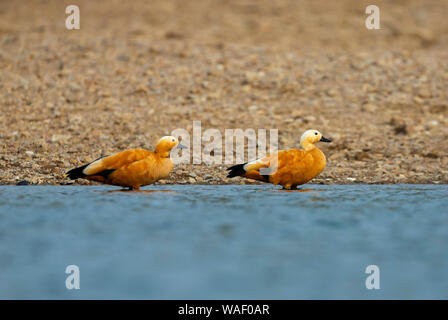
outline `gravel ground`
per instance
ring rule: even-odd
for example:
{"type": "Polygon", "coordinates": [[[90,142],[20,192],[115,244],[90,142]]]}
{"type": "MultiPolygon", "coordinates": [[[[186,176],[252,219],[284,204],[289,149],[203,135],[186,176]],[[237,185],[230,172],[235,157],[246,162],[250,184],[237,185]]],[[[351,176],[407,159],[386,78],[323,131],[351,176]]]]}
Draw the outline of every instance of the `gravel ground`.
{"type": "MultiPolygon", "coordinates": [[[[308,128],[317,129],[335,141],[321,146],[328,159],[327,169],[313,182],[326,184],[339,183],[448,183],[448,18],[448,0],[376,1],[381,10],[381,30],[367,30],[364,25],[366,1],[351,0],[337,1],[179,1],[76,1],[0,1],[0,184],[15,184],[23,180],[31,184],[69,184],[62,176],[66,170],[102,156],[133,147],[152,148],[157,139],[177,128],[191,130],[194,119],[202,121],[202,128],[255,128],[279,128],[279,144],[281,149],[298,147],[300,135],[308,128]],[[65,30],[65,6],[76,2],[81,11],[81,30],[72,31],[65,30]]],[[[225,179],[225,166],[204,165],[179,165],[164,183],[251,183],[239,178],[225,179]]]]}

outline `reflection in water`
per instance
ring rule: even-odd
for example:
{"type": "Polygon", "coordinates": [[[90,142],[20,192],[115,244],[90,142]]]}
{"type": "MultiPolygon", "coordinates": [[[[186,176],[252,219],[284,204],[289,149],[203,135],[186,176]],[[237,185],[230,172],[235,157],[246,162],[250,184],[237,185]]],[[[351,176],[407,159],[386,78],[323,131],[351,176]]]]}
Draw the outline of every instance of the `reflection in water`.
{"type": "Polygon", "coordinates": [[[279,191],[288,192],[321,192],[326,190],[318,189],[294,189],[292,190],[281,190],[279,191]]]}
{"type": "Polygon", "coordinates": [[[281,192],[320,192],[327,191],[324,189],[307,189],[299,188],[297,189],[290,189],[292,190],[284,189],[275,189],[272,191],[281,192]]]}
{"type": "Polygon", "coordinates": [[[114,190],[100,191],[96,191],[96,192],[105,194],[110,193],[144,193],[148,194],[155,193],[163,192],[167,192],[171,193],[176,194],[177,192],[173,190],[134,190],[124,189],[120,189],[118,190],[114,190]]]}

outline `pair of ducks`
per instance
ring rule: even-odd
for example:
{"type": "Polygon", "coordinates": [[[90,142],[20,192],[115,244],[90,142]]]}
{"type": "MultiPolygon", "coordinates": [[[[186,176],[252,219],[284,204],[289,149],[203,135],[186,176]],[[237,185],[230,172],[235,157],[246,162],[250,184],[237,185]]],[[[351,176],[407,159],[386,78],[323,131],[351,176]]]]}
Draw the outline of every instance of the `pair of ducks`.
{"type": "MultiPolygon", "coordinates": [[[[111,185],[126,187],[132,190],[138,190],[142,186],[151,184],[168,176],[174,166],[170,156],[170,151],[176,147],[182,148],[177,138],[171,136],[161,137],[157,144],[154,152],[142,149],[131,149],[108,156],[102,157],[92,162],[67,172],[67,177],[71,179],[83,178],[111,185]]],[[[282,186],[286,189],[296,189],[298,185],[306,183],[321,173],[326,165],[325,155],[314,144],[318,142],[332,142],[316,130],[308,130],[301,136],[300,144],[304,150],[291,149],[278,151],[269,156],[246,163],[233,166],[227,169],[229,173],[227,177],[233,177],[240,176],[282,186]],[[272,166],[276,169],[272,174],[266,174],[272,166]]]]}

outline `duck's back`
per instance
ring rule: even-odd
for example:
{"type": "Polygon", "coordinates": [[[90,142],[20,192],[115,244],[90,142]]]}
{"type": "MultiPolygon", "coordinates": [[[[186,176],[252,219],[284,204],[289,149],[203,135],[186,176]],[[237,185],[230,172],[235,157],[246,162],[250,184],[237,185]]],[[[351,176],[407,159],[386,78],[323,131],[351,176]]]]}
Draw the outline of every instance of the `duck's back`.
{"type": "Polygon", "coordinates": [[[109,156],[102,157],[90,163],[85,167],[84,172],[88,176],[97,174],[105,170],[115,170],[123,167],[134,162],[141,160],[155,153],[147,150],[141,149],[131,149],[120,152],[114,154],[109,156]]]}
{"type": "Polygon", "coordinates": [[[98,159],[87,166],[86,171],[88,175],[86,179],[92,180],[108,184],[130,187],[141,186],[150,184],[168,175],[173,166],[172,161],[168,159],[161,158],[154,152],[142,149],[132,149],[123,151],[110,156],[98,159]]]}

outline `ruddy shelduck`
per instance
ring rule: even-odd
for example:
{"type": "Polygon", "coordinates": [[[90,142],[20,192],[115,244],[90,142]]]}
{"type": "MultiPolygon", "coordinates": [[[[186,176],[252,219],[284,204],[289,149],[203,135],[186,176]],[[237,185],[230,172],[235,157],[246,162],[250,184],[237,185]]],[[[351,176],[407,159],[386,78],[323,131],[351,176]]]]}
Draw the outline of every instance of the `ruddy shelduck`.
{"type": "Polygon", "coordinates": [[[120,152],[110,156],[102,157],[92,162],[67,172],[67,177],[73,180],[79,178],[96,181],[106,184],[126,187],[132,190],[137,190],[142,186],[148,185],[153,183],[168,176],[174,166],[173,162],[170,158],[170,152],[174,147],[184,148],[179,143],[178,139],[172,136],[165,136],[158,141],[154,152],[142,149],[132,149],[120,152]]]}
{"type": "Polygon", "coordinates": [[[326,165],[326,158],[323,152],[317,148],[314,144],[318,142],[331,142],[331,140],[326,138],[317,130],[308,130],[303,133],[300,140],[300,144],[303,150],[291,149],[278,151],[266,157],[246,163],[233,166],[227,169],[230,171],[227,177],[231,178],[238,176],[283,186],[284,189],[296,189],[298,185],[304,184],[319,175],[324,169],[326,165]],[[272,169],[272,173],[267,169],[272,169]]]}

